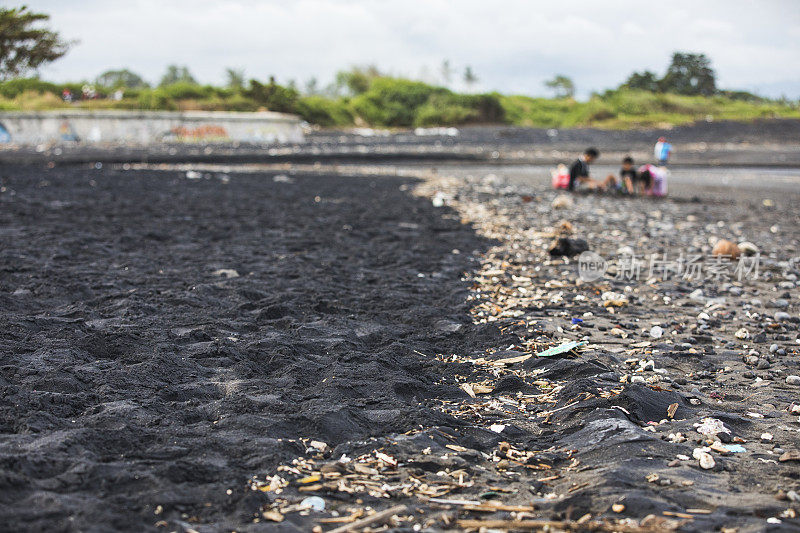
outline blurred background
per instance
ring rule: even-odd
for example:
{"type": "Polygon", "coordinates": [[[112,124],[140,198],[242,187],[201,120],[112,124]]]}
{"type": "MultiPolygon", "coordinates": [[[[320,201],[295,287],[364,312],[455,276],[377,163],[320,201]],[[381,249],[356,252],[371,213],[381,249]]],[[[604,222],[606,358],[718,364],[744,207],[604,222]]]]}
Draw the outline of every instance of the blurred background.
{"type": "Polygon", "coordinates": [[[600,126],[609,128],[660,127],[710,119],[800,118],[800,7],[792,0],[759,2],[731,1],[648,3],[628,1],[505,2],[447,1],[302,0],[295,2],[251,1],[87,1],[76,4],[46,0],[2,8],[3,40],[9,42],[15,28],[41,29],[49,38],[27,63],[1,58],[0,109],[8,111],[72,108],[232,111],[270,110],[297,114],[310,124],[322,126],[414,127],[501,124],[538,127],[600,126]]]}

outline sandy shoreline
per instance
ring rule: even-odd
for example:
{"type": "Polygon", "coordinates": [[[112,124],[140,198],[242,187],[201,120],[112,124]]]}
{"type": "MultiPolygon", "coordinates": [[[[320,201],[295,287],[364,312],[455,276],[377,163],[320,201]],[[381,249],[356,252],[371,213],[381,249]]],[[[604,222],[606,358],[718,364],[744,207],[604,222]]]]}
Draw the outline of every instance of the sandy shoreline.
{"type": "Polygon", "coordinates": [[[14,530],[294,531],[327,530],[393,509],[371,527],[431,531],[507,525],[509,520],[535,528],[617,530],[754,531],[798,528],[798,445],[800,389],[786,378],[800,373],[798,345],[798,191],[791,181],[777,189],[757,184],[732,189],[679,179],[665,201],[577,195],[571,207],[553,208],[554,191],[525,169],[436,167],[315,167],[248,168],[90,165],[6,165],[3,169],[0,293],[5,329],[0,363],[2,395],[0,519],[14,530]],[[580,280],[575,262],[547,255],[563,219],[594,251],[611,260],[624,245],[641,254],[693,252],[708,255],[713,238],[753,241],[761,251],[763,268],[759,280],[580,280]],[[588,342],[575,353],[545,358],[534,354],[568,340],[588,342]],[[311,495],[326,501],[323,513],[300,504],[311,495]],[[715,434],[697,432],[707,418],[723,424],[715,434]],[[708,470],[700,465],[701,451],[714,459],[708,470]],[[745,451],[728,452],[721,444],[740,444],[745,451]]]}

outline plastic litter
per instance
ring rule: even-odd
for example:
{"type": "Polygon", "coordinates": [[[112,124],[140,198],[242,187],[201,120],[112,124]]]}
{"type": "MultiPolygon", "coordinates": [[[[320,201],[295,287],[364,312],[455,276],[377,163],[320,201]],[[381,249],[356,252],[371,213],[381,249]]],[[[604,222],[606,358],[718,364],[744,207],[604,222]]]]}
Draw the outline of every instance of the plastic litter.
{"type": "Polygon", "coordinates": [[[550,348],[541,352],[537,353],[537,357],[549,357],[561,354],[566,353],[584,345],[587,344],[586,341],[568,341],[558,346],[550,348]]]}
{"type": "Polygon", "coordinates": [[[316,511],[323,511],[326,505],[325,500],[319,497],[315,496],[311,496],[304,499],[299,503],[303,506],[307,506],[316,511]]]}
{"type": "Polygon", "coordinates": [[[724,426],[723,422],[717,419],[707,417],[702,419],[700,424],[696,424],[696,431],[701,434],[706,435],[715,435],[718,433],[730,433],[730,430],[724,426]]]}
{"type": "Polygon", "coordinates": [[[743,445],[737,444],[724,444],[721,446],[729,452],[734,453],[742,453],[746,452],[746,450],[743,445]]]}

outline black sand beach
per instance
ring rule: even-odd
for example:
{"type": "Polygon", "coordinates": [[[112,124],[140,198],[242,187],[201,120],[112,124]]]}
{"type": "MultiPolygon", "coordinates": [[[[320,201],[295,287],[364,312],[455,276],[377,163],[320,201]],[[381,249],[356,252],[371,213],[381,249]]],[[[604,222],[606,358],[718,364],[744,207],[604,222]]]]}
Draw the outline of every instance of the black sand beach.
{"type": "Polygon", "coordinates": [[[47,164],[46,158],[5,164],[0,171],[0,344],[0,522],[9,531],[327,531],[394,509],[365,528],[402,530],[795,531],[800,527],[800,387],[789,377],[800,375],[798,297],[800,239],[797,182],[721,186],[686,177],[662,200],[576,194],[560,208],[545,180],[530,177],[526,170],[421,164],[399,169],[307,167],[276,161],[282,167],[212,166],[47,164]],[[614,280],[613,272],[591,283],[579,278],[575,261],[551,256],[546,251],[558,236],[585,239],[593,251],[611,259],[626,245],[640,254],[693,252],[708,255],[716,238],[754,242],[762,256],[762,276],[756,280],[614,280]],[[568,340],[587,341],[578,351],[545,358],[534,354],[568,340]],[[324,511],[311,510],[308,496],[324,499],[324,511]]]}
{"type": "Polygon", "coordinates": [[[79,168],[51,171],[27,167],[3,169],[2,218],[2,439],[2,522],[11,530],[141,530],[153,527],[156,507],[165,508],[164,518],[194,517],[230,528],[247,521],[265,496],[244,491],[247,476],[268,470],[303,450],[299,443],[280,440],[310,435],[331,443],[406,430],[448,418],[423,406],[428,398],[456,398],[460,390],[446,381],[452,369],[415,354],[475,350],[497,337],[494,328],[471,328],[466,303],[467,285],[459,278],[476,263],[472,253],[487,249],[488,241],[400,188],[412,185],[409,179],[293,175],[290,183],[273,181],[273,175],[236,175],[189,180],[184,173],[128,172],[79,168]]]}

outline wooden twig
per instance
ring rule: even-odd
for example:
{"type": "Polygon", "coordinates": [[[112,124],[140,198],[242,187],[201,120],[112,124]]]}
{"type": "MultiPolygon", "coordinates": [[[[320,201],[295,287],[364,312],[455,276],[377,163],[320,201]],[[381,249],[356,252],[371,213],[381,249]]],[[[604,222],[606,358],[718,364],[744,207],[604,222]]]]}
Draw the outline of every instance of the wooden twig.
{"type": "Polygon", "coordinates": [[[367,517],[331,530],[327,533],[345,533],[366,527],[368,525],[376,523],[383,523],[392,516],[399,513],[405,512],[407,509],[407,505],[398,505],[376,513],[367,517]]]}

